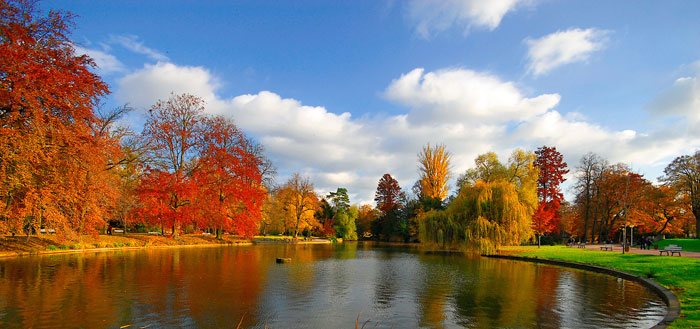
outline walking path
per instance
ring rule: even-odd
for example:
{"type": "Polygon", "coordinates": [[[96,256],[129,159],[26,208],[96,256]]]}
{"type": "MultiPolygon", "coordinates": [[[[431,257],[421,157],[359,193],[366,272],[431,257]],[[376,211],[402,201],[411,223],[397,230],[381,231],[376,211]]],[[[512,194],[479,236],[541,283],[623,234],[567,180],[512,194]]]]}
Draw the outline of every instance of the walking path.
{"type": "MultiPolygon", "coordinates": [[[[629,253],[640,254],[646,254],[659,256],[659,250],[650,249],[652,250],[641,249],[637,247],[632,247],[629,249],[629,253]]],[[[696,258],[700,258],[700,252],[692,252],[683,250],[681,253],[681,257],[696,258]]],[[[605,244],[589,244],[591,245],[586,245],[586,249],[595,250],[601,251],[600,247],[605,244]]],[[[613,244],[612,246],[613,250],[608,252],[615,252],[622,253],[622,246],[618,244],[613,244]]],[[[679,257],[677,256],[667,256],[670,257],[679,257]]],[[[668,257],[664,255],[663,257],[668,257]]]]}

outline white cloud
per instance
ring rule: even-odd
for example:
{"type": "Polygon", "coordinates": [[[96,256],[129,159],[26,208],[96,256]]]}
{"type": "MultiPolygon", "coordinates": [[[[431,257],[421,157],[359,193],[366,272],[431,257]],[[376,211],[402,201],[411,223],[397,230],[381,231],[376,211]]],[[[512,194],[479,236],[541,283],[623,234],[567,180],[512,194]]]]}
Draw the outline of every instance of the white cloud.
{"type": "Polygon", "coordinates": [[[524,97],[516,86],[511,82],[504,82],[492,75],[463,69],[451,69],[425,73],[423,69],[416,69],[391,82],[385,93],[388,98],[412,108],[411,118],[416,120],[415,124],[426,123],[464,121],[492,122],[496,121],[523,120],[545,112],[557,105],[560,99],[559,95],[553,94],[547,94],[529,98],[524,97]]]}
{"type": "Polygon", "coordinates": [[[603,155],[611,161],[631,163],[636,168],[656,170],[650,177],[656,177],[671,158],[686,152],[690,145],[697,145],[700,136],[691,137],[677,127],[646,133],[629,130],[615,131],[589,121],[579,114],[563,115],[553,108],[560,102],[558,94],[526,95],[514,83],[502,80],[491,74],[463,69],[448,69],[432,72],[415,69],[392,81],[384,92],[387,98],[408,108],[407,113],[386,117],[368,117],[356,118],[349,113],[335,113],[322,106],[310,106],[268,91],[225,98],[218,94],[216,80],[206,68],[182,66],[169,63],[150,64],[122,78],[118,83],[117,94],[120,100],[145,108],[160,98],[167,98],[171,92],[188,92],[205,98],[209,112],[233,118],[240,127],[263,143],[269,155],[279,168],[280,174],[278,181],[282,182],[293,172],[300,172],[311,177],[319,192],[326,193],[342,186],[348,188],[353,202],[372,202],[377,182],[384,173],[390,173],[397,178],[404,189],[409,190],[417,178],[416,154],[425,143],[445,143],[452,154],[454,171],[460,173],[472,166],[474,157],[484,152],[495,151],[505,158],[516,147],[532,149],[545,144],[557,146],[572,167],[583,154],[590,151],[603,155]]]}
{"type": "Polygon", "coordinates": [[[466,33],[471,27],[493,30],[499,26],[502,19],[509,12],[514,10],[517,6],[526,1],[518,0],[491,0],[487,1],[477,0],[412,0],[407,5],[408,16],[415,25],[416,32],[421,36],[427,38],[434,34],[447,30],[455,26],[462,28],[466,33]]]}
{"type": "Polygon", "coordinates": [[[170,63],[159,62],[155,64],[145,64],[143,68],[128,74],[118,80],[115,95],[117,102],[128,103],[137,108],[147,109],[158,99],[165,99],[172,93],[188,93],[196,95],[210,102],[215,102],[217,98],[214,93],[219,84],[209,71],[202,67],[180,66],[170,63]]]}
{"type": "Polygon", "coordinates": [[[137,36],[129,35],[114,35],[110,37],[109,42],[118,44],[127,49],[135,53],[144,55],[148,57],[153,60],[161,62],[166,62],[170,59],[164,54],[154,49],[148,47],[144,45],[142,41],[141,42],[137,36]]]}
{"type": "Polygon", "coordinates": [[[105,51],[101,50],[85,48],[80,46],[74,45],[76,55],[81,55],[85,54],[94,60],[100,73],[107,74],[124,71],[124,65],[114,56],[105,51]]]}
{"type": "Polygon", "coordinates": [[[545,36],[538,39],[526,39],[525,42],[528,47],[528,68],[529,72],[537,76],[548,72],[560,66],[571,63],[577,62],[586,61],[592,53],[603,49],[606,43],[609,32],[602,30],[592,28],[586,29],[577,29],[562,30],[545,36]]]}

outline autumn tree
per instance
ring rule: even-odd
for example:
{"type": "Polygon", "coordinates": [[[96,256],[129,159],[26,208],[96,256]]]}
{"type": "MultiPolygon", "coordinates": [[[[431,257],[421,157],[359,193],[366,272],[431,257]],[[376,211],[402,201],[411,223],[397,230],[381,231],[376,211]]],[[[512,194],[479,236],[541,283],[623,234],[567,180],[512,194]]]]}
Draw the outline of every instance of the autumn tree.
{"type": "Polygon", "coordinates": [[[440,244],[442,247],[455,246],[465,246],[476,249],[484,253],[493,253],[501,245],[519,244],[532,236],[532,216],[537,206],[537,191],[538,169],[534,166],[535,156],[531,151],[514,150],[506,166],[501,163],[493,152],[481,155],[475,160],[476,168],[468,171],[462,176],[463,183],[458,195],[444,211],[433,211],[426,213],[419,223],[419,233],[421,242],[440,244]]]}
{"type": "Polygon", "coordinates": [[[426,144],[422,149],[418,155],[420,196],[423,199],[433,199],[441,201],[445,199],[448,193],[448,182],[451,177],[450,170],[450,161],[451,155],[446,149],[445,145],[437,145],[432,148],[430,144],[426,144]]]}
{"type": "Polygon", "coordinates": [[[534,164],[539,170],[539,174],[537,184],[537,192],[539,201],[539,205],[533,216],[533,229],[537,236],[538,240],[538,248],[540,244],[540,239],[543,234],[550,233],[557,229],[560,218],[559,209],[564,198],[560,188],[560,184],[565,181],[564,175],[569,172],[561,154],[553,147],[542,146],[535,151],[536,157],[534,164]]]}
{"type": "Polygon", "coordinates": [[[204,110],[204,101],[200,98],[187,94],[177,95],[173,94],[166,100],[160,100],[153,105],[149,111],[143,134],[144,139],[148,141],[151,148],[149,155],[151,162],[146,174],[151,176],[143,181],[144,196],[159,199],[152,201],[159,204],[163,203],[167,205],[167,210],[162,215],[163,222],[172,227],[173,237],[177,237],[183,222],[191,219],[192,215],[186,207],[191,204],[195,186],[193,175],[197,165],[196,157],[197,153],[196,143],[198,136],[202,133],[201,120],[204,110]]]}
{"type": "Polygon", "coordinates": [[[208,227],[213,227],[218,239],[224,230],[250,238],[254,235],[258,228],[258,224],[262,216],[262,207],[265,191],[262,180],[262,174],[260,170],[262,163],[256,155],[251,152],[250,143],[243,132],[230,120],[219,116],[214,117],[206,117],[201,120],[202,127],[197,146],[199,148],[197,169],[194,173],[194,179],[197,184],[197,191],[194,197],[195,205],[199,210],[198,218],[208,227]]]}
{"type": "Polygon", "coordinates": [[[294,239],[297,239],[299,233],[305,222],[309,223],[309,219],[313,219],[313,215],[318,205],[318,198],[315,193],[313,185],[307,177],[303,177],[299,173],[295,173],[284,185],[282,188],[284,192],[283,200],[285,209],[292,215],[294,223],[292,227],[294,239]]]}
{"type": "Polygon", "coordinates": [[[373,228],[374,235],[380,239],[398,239],[404,236],[406,229],[406,224],[401,211],[404,206],[405,194],[403,193],[397,180],[387,173],[383,175],[379,181],[375,195],[376,208],[381,212],[379,219],[374,222],[375,224],[373,228]]]}
{"type": "Polygon", "coordinates": [[[682,194],[684,194],[689,202],[691,210],[695,218],[695,237],[700,239],[700,151],[696,151],[693,155],[685,155],[675,158],[664,170],[664,175],[659,179],[667,185],[674,188],[682,194]]]}
{"type": "Polygon", "coordinates": [[[380,212],[369,204],[363,204],[358,209],[358,216],[356,220],[356,225],[358,236],[362,238],[367,238],[371,236],[371,231],[373,223],[381,216],[380,212]]]}
{"type": "Polygon", "coordinates": [[[52,10],[42,17],[34,1],[0,1],[0,205],[0,231],[25,232],[30,233],[46,226],[68,234],[97,233],[96,229],[104,225],[104,218],[110,211],[114,194],[112,186],[113,173],[106,170],[113,151],[118,150],[118,142],[109,134],[99,132],[100,121],[93,110],[108,91],[106,84],[91,71],[95,63],[87,56],[76,56],[70,37],[73,15],[52,10]]]}

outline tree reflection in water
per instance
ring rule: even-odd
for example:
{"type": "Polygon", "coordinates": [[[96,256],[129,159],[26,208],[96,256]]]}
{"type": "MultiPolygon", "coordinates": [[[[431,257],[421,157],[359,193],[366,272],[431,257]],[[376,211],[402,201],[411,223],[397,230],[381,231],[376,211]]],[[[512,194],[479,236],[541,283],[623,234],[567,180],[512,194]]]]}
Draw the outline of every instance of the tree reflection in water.
{"type": "Polygon", "coordinates": [[[132,326],[220,328],[233,327],[243,318],[243,327],[300,328],[352,327],[359,314],[361,321],[370,320],[370,327],[386,328],[413,327],[439,328],[456,327],[486,328],[497,327],[649,327],[664,315],[665,307],[660,299],[637,284],[604,275],[520,262],[469,257],[459,254],[431,254],[405,248],[346,243],[338,245],[261,245],[242,247],[188,248],[57,255],[0,260],[0,324],[3,328],[108,327],[132,326]],[[275,265],[275,257],[292,257],[290,264],[275,265]]]}

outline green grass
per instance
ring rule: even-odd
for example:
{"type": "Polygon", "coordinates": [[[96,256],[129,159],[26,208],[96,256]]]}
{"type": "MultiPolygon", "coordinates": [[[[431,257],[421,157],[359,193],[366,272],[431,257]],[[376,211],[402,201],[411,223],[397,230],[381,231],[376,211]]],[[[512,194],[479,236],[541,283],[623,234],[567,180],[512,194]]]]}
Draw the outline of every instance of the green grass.
{"type": "Polygon", "coordinates": [[[568,261],[589,264],[610,268],[645,277],[650,277],[655,281],[673,291],[679,299],[681,306],[681,316],[673,322],[671,328],[700,328],[700,259],[651,255],[629,254],[622,255],[621,253],[605,251],[585,250],[560,246],[545,246],[539,249],[535,247],[509,247],[502,250],[508,253],[519,256],[532,257],[568,261]]]}
{"type": "Polygon", "coordinates": [[[662,249],[670,244],[674,244],[682,247],[684,251],[691,251],[700,252],[700,239],[667,239],[658,241],[659,248],[662,249]]]}

